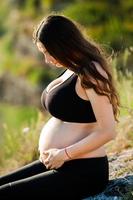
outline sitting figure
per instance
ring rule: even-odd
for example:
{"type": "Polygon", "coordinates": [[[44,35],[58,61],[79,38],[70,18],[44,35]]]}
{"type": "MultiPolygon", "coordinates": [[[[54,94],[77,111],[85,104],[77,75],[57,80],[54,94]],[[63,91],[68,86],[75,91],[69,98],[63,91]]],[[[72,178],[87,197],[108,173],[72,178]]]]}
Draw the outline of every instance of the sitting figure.
{"type": "Polygon", "coordinates": [[[4,175],[0,178],[0,199],[18,199],[20,196],[24,198],[36,198],[40,197],[44,199],[80,199],[101,193],[106,187],[109,181],[109,168],[108,157],[104,145],[116,137],[116,124],[118,120],[118,116],[119,98],[114,84],[109,61],[101,49],[98,44],[87,38],[80,30],[77,23],[68,18],[63,15],[54,14],[50,14],[41,21],[34,32],[34,42],[40,52],[44,55],[45,61],[54,70],[55,67],[63,69],[63,73],[52,81],[44,90],[41,96],[42,107],[49,112],[51,116],[42,129],[40,135],[38,144],[39,148],[39,159],[11,173],[4,175]]]}

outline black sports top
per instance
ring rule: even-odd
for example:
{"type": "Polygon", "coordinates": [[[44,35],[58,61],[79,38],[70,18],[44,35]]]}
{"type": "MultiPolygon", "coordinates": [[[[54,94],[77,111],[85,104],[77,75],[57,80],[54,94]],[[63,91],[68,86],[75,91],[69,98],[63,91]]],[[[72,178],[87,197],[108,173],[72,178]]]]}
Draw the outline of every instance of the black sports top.
{"type": "Polygon", "coordinates": [[[45,89],[42,94],[41,101],[42,104],[51,115],[61,120],[68,122],[87,123],[96,122],[96,120],[91,104],[89,100],[85,100],[78,96],[76,92],[75,87],[76,81],[78,77],[74,72],[69,78],[59,85],[52,89],[48,92],[45,89]]]}

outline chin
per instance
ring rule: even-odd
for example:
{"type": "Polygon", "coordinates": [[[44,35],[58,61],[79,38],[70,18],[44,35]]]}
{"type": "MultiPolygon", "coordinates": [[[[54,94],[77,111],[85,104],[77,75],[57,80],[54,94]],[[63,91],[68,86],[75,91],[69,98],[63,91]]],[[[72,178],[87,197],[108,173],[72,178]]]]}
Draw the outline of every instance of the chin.
{"type": "Polygon", "coordinates": [[[53,62],[53,65],[59,68],[63,67],[61,64],[57,63],[54,64],[53,62]]]}
{"type": "Polygon", "coordinates": [[[56,67],[60,68],[64,67],[61,65],[56,65],[56,67]]]}
{"type": "Polygon", "coordinates": [[[59,68],[60,68],[64,67],[62,65],[58,63],[54,63],[50,62],[49,64],[51,67],[55,67],[55,66],[59,68]]]}

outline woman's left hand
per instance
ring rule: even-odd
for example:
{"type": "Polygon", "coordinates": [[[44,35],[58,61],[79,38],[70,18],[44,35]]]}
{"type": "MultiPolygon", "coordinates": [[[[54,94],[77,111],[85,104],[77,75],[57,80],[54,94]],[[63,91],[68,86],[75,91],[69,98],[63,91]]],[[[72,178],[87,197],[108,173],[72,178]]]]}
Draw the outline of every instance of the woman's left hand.
{"type": "Polygon", "coordinates": [[[42,163],[46,166],[47,169],[56,169],[62,166],[67,159],[64,149],[50,148],[52,149],[46,150],[42,153],[41,158],[42,163]]]}

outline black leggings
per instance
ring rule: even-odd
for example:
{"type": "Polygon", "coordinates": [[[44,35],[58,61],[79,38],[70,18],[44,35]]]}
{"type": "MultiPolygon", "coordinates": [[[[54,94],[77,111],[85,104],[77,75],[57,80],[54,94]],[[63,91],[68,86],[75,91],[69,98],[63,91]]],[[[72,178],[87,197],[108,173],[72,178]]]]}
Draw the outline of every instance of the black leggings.
{"type": "Polygon", "coordinates": [[[60,168],[52,170],[47,170],[45,166],[38,160],[31,163],[9,174],[0,177],[0,200],[9,199],[14,199],[23,198],[28,199],[29,197],[33,198],[37,197],[37,198],[41,197],[44,199],[50,199],[55,198],[64,200],[65,199],[76,199],[76,200],[100,193],[104,190],[108,183],[109,177],[109,168],[107,155],[103,157],[87,158],[76,159],[68,161],[63,164],[60,168]]]}

